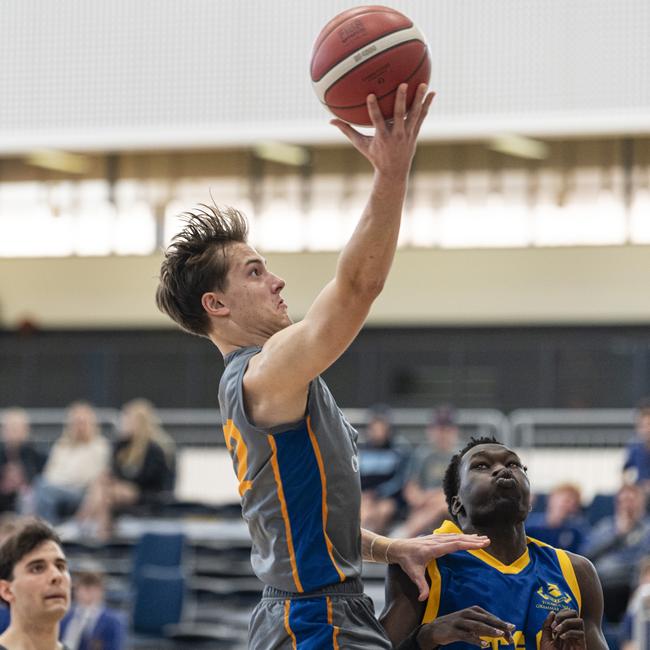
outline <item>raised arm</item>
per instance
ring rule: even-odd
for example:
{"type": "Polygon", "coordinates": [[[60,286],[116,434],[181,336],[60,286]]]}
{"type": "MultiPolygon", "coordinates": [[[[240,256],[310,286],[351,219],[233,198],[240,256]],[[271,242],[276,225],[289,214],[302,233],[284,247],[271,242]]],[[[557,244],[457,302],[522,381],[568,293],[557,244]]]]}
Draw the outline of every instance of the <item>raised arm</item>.
{"type": "Polygon", "coordinates": [[[367,102],[375,133],[366,137],[341,120],[332,121],[346,136],[357,150],[368,159],[374,169],[373,186],[367,205],[351,238],[340,254],[334,279],[322,290],[301,322],[292,325],[273,335],[251,361],[244,380],[248,408],[257,423],[267,426],[287,421],[288,413],[302,417],[309,382],[331,365],[351,343],[364,323],[373,302],[381,291],[391,266],[397,242],[409,170],[415,150],[417,137],[433,97],[422,84],[419,88],[410,111],[406,116],[406,83],[397,92],[393,121],[384,121],[375,96],[369,96],[367,102]]]}

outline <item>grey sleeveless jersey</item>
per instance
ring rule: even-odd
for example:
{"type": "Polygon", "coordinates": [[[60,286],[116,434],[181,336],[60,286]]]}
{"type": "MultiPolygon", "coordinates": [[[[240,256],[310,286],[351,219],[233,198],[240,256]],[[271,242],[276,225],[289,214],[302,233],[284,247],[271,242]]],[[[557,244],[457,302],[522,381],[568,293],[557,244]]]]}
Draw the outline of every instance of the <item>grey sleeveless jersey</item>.
{"type": "Polygon", "coordinates": [[[219,387],[219,398],[224,434],[238,480],[243,516],[248,525],[252,541],[251,561],[256,575],[267,585],[289,592],[309,592],[361,575],[360,498],[356,430],[347,422],[321,377],[312,381],[309,388],[307,412],[304,420],[268,429],[257,428],[249,421],[245,412],[242,383],[249,360],[262,348],[246,347],[228,354],[225,359],[226,366],[219,387]]]}

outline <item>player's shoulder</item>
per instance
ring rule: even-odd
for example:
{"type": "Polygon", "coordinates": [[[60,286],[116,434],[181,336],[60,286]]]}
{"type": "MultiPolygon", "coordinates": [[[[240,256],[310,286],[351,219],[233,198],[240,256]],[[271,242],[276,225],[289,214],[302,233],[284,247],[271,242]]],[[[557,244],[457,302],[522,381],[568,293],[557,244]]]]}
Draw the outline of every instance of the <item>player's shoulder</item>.
{"type": "Polygon", "coordinates": [[[581,587],[591,584],[598,580],[597,572],[592,562],[584,556],[568,551],[562,551],[569,559],[576,575],[578,582],[581,587]]]}

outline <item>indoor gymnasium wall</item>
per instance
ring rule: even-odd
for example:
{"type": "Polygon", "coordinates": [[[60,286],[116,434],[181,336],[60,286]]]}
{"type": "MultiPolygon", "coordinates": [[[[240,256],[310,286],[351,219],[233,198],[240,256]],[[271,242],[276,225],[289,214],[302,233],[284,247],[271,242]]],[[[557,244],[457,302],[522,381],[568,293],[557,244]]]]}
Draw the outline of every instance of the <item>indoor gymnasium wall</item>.
{"type": "MultiPolygon", "coordinates": [[[[537,248],[489,250],[430,250],[406,249],[399,251],[386,287],[372,310],[369,323],[390,325],[591,324],[650,323],[650,303],[644,297],[650,282],[650,256],[645,246],[537,248]]],[[[41,259],[0,259],[0,326],[12,328],[26,318],[45,328],[146,327],[170,327],[168,319],[157,312],[153,298],[160,261],[160,256],[41,259]]],[[[290,282],[284,292],[294,319],[302,316],[317,293],[333,275],[336,259],[335,253],[273,254],[266,255],[270,268],[290,282]]]]}

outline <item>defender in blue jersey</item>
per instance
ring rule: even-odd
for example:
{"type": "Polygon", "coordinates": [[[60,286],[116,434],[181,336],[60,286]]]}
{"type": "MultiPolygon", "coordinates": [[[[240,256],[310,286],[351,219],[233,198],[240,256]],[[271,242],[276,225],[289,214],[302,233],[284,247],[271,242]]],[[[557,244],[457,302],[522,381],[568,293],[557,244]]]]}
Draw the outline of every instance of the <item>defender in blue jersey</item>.
{"type": "Polygon", "coordinates": [[[607,650],[601,627],[603,601],[601,585],[592,564],[585,558],[550,546],[526,536],[524,523],[530,509],[530,488],[525,468],[516,453],[489,437],[472,441],[452,458],[445,476],[444,486],[451,520],[445,522],[437,533],[461,532],[487,534],[492,542],[487,549],[462,550],[431,561],[428,568],[430,591],[427,602],[419,602],[417,593],[397,566],[389,569],[386,607],[380,619],[390,639],[399,650],[427,649],[443,646],[456,650],[464,650],[479,646],[495,650],[508,647],[524,650],[607,650]]]}

